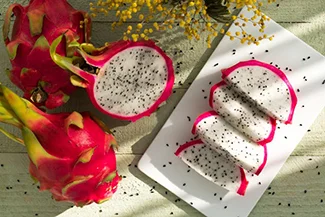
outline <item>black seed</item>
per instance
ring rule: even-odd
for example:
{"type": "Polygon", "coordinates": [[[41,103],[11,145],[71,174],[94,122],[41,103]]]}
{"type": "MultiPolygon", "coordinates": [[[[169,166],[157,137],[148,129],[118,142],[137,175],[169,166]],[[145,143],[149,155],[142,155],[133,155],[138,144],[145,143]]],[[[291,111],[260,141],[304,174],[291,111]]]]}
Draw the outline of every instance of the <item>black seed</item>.
{"type": "Polygon", "coordinates": [[[265,50],[265,52],[270,52],[267,50],[265,50]]]}
{"type": "Polygon", "coordinates": [[[99,212],[101,213],[102,211],[100,208],[99,212]]]}
{"type": "Polygon", "coordinates": [[[27,191],[25,191],[24,193],[26,196],[27,192],[27,191]]]}
{"type": "Polygon", "coordinates": [[[305,195],[307,192],[307,190],[304,190],[305,195]]]}
{"type": "Polygon", "coordinates": [[[195,48],[191,47],[190,50],[193,50],[195,48]]]}
{"type": "Polygon", "coordinates": [[[210,85],[213,83],[210,81],[209,84],[210,85]]]}
{"type": "Polygon", "coordinates": [[[320,175],[320,172],[318,172],[318,175],[320,175]]]}
{"type": "Polygon", "coordinates": [[[324,85],[325,84],[325,80],[323,80],[322,85],[324,85]]]}
{"type": "Polygon", "coordinates": [[[222,197],[218,198],[221,200],[219,201],[222,201],[222,197]]]}
{"type": "Polygon", "coordinates": [[[293,213],[292,211],[292,215],[295,215],[294,211],[293,213]]]}
{"type": "Polygon", "coordinates": [[[320,202],[323,203],[323,199],[321,199],[320,202]]]}
{"type": "Polygon", "coordinates": [[[300,92],[300,89],[297,89],[297,92],[300,92]]]}
{"type": "Polygon", "coordinates": [[[170,215],[173,215],[173,212],[171,212],[170,215]]]}
{"type": "Polygon", "coordinates": [[[303,173],[303,170],[300,170],[300,173],[303,173]]]}
{"type": "Polygon", "coordinates": [[[19,178],[17,181],[18,182],[20,182],[19,178]]]}
{"type": "Polygon", "coordinates": [[[166,165],[163,165],[163,167],[166,167],[166,165]]]}
{"type": "Polygon", "coordinates": [[[166,190],[165,192],[166,196],[168,193],[166,190]]]}
{"type": "Polygon", "coordinates": [[[288,203],[288,207],[292,206],[290,205],[292,204],[288,203]]]}
{"type": "Polygon", "coordinates": [[[204,96],[204,99],[207,99],[207,96],[204,96]]]}
{"type": "Polygon", "coordinates": [[[3,163],[2,165],[1,163],[1,167],[4,167],[3,163]]]}
{"type": "Polygon", "coordinates": [[[137,168],[137,165],[134,165],[135,168],[137,168]]]}
{"type": "Polygon", "coordinates": [[[257,183],[260,185],[261,185],[261,182],[257,183]]]}
{"type": "Polygon", "coordinates": [[[282,203],[277,204],[280,206],[281,204],[282,203]]]}
{"type": "Polygon", "coordinates": [[[272,189],[270,188],[272,187],[268,187],[268,190],[272,189]]]}
{"type": "Polygon", "coordinates": [[[186,183],[183,183],[183,186],[186,186],[186,183]]]}
{"type": "Polygon", "coordinates": [[[35,215],[36,216],[38,216],[37,212],[35,215]]]}
{"type": "Polygon", "coordinates": [[[190,205],[193,205],[193,202],[190,202],[190,205]]]}
{"type": "Polygon", "coordinates": [[[224,209],[227,209],[227,206],[224,206],[224,209]]]}
{"type": "Polygon", "coordinates": [[[305,61],[307,59],[304,58],[301,60],[305,61]]]}
{"type": "Polygon", "coordinates": [[[215,66],[214,67],[218,66],[218,63],[217,63],[213,65],[215,66]]]}
{"type": "Polygon", "coordinates": [[[191,121],[191,118],[188,116],[187,115],[188,121],[191,121]]]}
{"type": "Polygon", "coordinates": [[[117,213],[115,213],[115,215],[120,215],[117,213]]]}
{"type": "Polygon", "coordinates": [[[167,147],[169,147],[169,144],[166,144],[167,147]]]}

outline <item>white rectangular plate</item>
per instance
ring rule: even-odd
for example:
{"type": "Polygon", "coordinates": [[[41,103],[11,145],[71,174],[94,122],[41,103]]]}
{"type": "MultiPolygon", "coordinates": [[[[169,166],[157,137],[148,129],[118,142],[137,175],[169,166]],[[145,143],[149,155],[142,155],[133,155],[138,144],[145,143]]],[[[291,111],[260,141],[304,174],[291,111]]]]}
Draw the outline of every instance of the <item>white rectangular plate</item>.
{"type": "MultiPolygon", "coordinates": [[[[208,217],[224,216],[231,217],[247,217],[268,186],[275,177],[289,156],[323,108],[325,103],[325,58],[305,43],[276,23],[272,20],[267,22],[266,35],[276,34],[273,41],[265,40],[258,46],[246,46],[237,41],[230,41],[229,37],[224,37],[178,105],[143,156],[138,165],[140,170],[208,217]],[[249,178],[250,182],[245,196],[241,196],[226,190],[207,180],[192,170],[188,171],[188,166],[173,154],[179,146],[192,138],[191,127],[196,117],[203,112],[211,110],[208,104],[208,97],[211,86],[221,80],[220,70],[231,66],[240,61],[248,60],[252,58],[278,66],[284,71],[295,90],[298,98],[298,102],[292,125],[278,124],[274,139],[268,146],[268,161],[261,175],[249,178]]],[[[233,24],[228,31],[233,33],[241,30],[233,24]]],[[[259,33],[257,29],[249,25],[247,32],[259,33]]],[[[246,17],[250,17],[250,12],[242,10],[246,17]]]]}

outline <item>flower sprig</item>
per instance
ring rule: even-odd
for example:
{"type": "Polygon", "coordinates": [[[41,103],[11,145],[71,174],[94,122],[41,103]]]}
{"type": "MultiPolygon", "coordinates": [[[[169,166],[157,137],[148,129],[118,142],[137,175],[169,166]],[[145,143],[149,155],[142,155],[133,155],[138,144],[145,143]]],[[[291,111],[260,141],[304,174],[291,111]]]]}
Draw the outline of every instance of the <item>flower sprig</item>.
{"type": "MultiPolygon", "coordinates": [[[[209,32],[205,40],[210,48],[212,39],[220,33],[230,37],[230,40],[238,39],[242,43],[258,45],[261,40],[267,39],[272,40],[274,36],[264,35],[265,23],[270,19],[261,13],[262,2],[258,0],[171,0],[173,1],[165,0],[99,0],[95,3],[90,3],[90,16],[95,17],[101,14],[106,15],[113,14],[117,17],[118,21],[112,23],[112,29],[121,26],[125,23],[136,20],[136,26],[127,25],[122,37],[125,40],[131,39],[135,41],[140,40],[148,40],[155,31],[164,31],[178,26],[184,29],[184,35],[189,39],[201,40],[201,32],[209,32]],[[255,14],[251,17],[244,17],[244,15],[236,16],[230,16],[234,11],[246,7],[255,14]],[[258,29],[261,34],[259,37],[255,37],[245,31],[246,27],[249,22],[258,29]],[[221,28],[221,23],[228,27],[232,21],[235,21],[235,25],[239,27],[241,31],[233,32],[225,31],[225,28],[221,28]],[[161,21],[150,22],[154,20],[159,20],[161,21]]],[[[276,0],[268,0],[268,3],[272,3],[276,0]]]]}

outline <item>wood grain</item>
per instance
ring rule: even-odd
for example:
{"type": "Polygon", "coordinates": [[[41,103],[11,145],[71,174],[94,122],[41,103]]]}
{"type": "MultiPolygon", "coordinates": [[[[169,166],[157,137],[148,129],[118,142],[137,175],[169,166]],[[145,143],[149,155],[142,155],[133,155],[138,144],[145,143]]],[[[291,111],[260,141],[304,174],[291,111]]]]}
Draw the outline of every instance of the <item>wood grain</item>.
{"type": "MultiPolygon", "coordinates": [[[[201,217],[202,215],[182,201],[178,201],[177,197],[140,172],[135,166],[138,161],[183,95],[214,49],[207,49],[203,40],[198,42],[185,40],[181,30],[177,28],[170,32],[156,33],[155,37],[159,43],[173,59],[177,67],[178,61],[183,63],[177,71],[175,88],[175,92],[169,100],[156,112],[151,116],[134,123],[121,122],[102,115],[92,107],[84,91],[80,90],[75,93],[69,103],[56,111],[91,111],[107,122],[114,132],[120,144],[117,157],[120,174],[126,177],[121,182],[118,192],[111,201],[100,205],[93,204],[83,208],[72,207],[67,203],[59,203],[52,201],[48,192],[38,193],[37,185],[33,185],[28,173],[28,158],[24,147],[16,144],[0,134],[0,217],[41,216],[50,217],[87,216],[159,217],[173,216],[182,217],[201,217]]],[[[292,154],[276,178],[251,213],[250,217],[286,217],[290,216],[311,217],[325,216],[325,132],[325,109],[292,154]]],[[[325,55],[325,23],[325,0],[278,0],[279,7],[275,5],[266,7],[265,12],[276,21],[321,53],[325,55]]],[[[99,46],[107,41],[119,40],[124,29],[119,29],[115,32],[110,32],[110,25],[116,17],[109,16],[95,18],[92,40],[99,46]]],[[[6,68],[11,68],[3,43],[0,43],[0,70],[2,74],[6,68]]],[[[0,0],[0,25],[2,26],[4,14],[9,4],[16,2],[24,2],[24,0],[0,0]]],[[[72,5],[83,10],[87,10],[89,1],[70,0],[72,5]]],[[[22,93],[3,75],[0,79],[2,83],[8,86],[18,93],[22,93]]],[[[19,135],[19,132],[15,129],[5,126],[9,131],[19,135]]],[[[220,35],[213,43],[214,48],[221,39],[220,35]]],[[[129,25],[136,25],[132,21],[129,25]]]]}

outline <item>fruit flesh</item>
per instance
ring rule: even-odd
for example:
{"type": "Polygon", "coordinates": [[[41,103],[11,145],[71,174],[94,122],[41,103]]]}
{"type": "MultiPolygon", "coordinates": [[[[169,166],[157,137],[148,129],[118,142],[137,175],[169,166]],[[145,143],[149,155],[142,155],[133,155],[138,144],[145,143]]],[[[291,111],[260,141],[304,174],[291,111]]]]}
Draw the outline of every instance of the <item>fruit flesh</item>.
{"type": "Polygon", "coordinates": [[[242,134],[230,125],[214,111],[211,111],[201,114],[196,120],[192,132],[197,135],[203,142],[238,166],[244,169],[248,172],[254,173],[257,175],[262,171],[266,163],[267,155],[266,146],[262,146],[252,142],[248,139],[242,134]]]}
{"type": "Polygon", "coordinates": [[[241,62],[229,68],[222,71],[222,76],[226,83],[230,85],[233,89],[242,94],[260,109],[272,117],[281,121],[287,124],[291,123],[297,102],[297,98],[293,88],[290,83],[285,74],[275,66],[254,60],[243,62],[241,62]]]}
{"type": "Polygon", "coordinates": [[[262,145],[269,143],[273,139],[276,127],[276,121],[272,118],[267,115],[256,108],[247,100],[244,99],[240,94],[236,92],[229,86],[223,81],[221,81],[213,86],[211,89],[209,102],[211,107],[231,125],[246,136],[253,141],[258,143],[262,145]]]}
{"type": "Polygon", "coordinates": [[[175,155],[181,158],[183,162],[189,166],[198,173],[210,181],[230,191],[236,192],[240,195],[244,195],[248,184],[245,173],[242,168],[238,167],[229,160],[228,160],[205,144],[200,140],[196,140],[185,144],[179,147],[179,148],[175,153],[175,155]]]}
{"type": "Polygon", "coordinates": [[[168,72],[164,58],[155,50],[149,47],[141,47],[140,46],[126,49],[109,59],[100,72],[100,74],[96,81],[95,88],[95,98],[97,102],[103,109],[108,111],[112,114],[125,117],[132,116],[143,113],[148,110],[159,99],[167,85],[168,72]]]}

